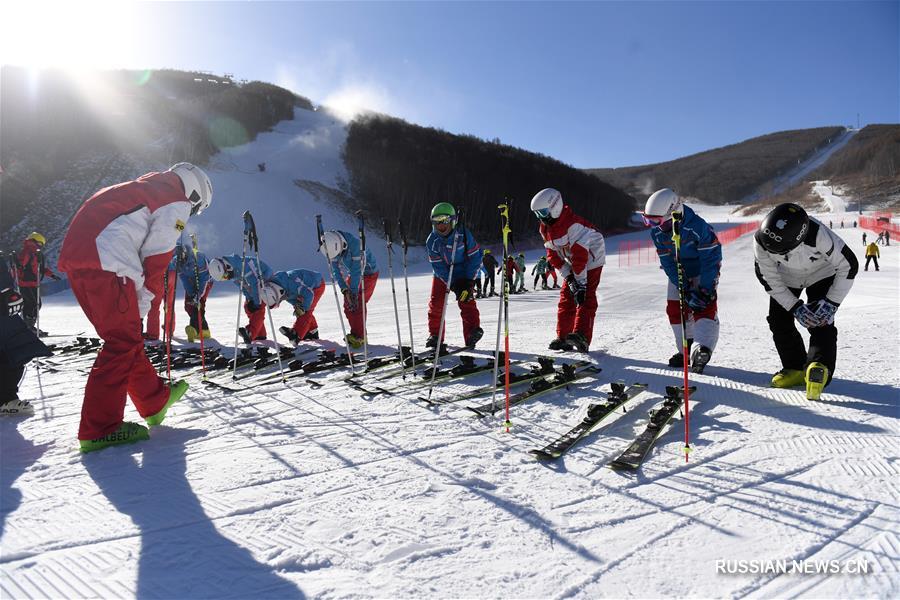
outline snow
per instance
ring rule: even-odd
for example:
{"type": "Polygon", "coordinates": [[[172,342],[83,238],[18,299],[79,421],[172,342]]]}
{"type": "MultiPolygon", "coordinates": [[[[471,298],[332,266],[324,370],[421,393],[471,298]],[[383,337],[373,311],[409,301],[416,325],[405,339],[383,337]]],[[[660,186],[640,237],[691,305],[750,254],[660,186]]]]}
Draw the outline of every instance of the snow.
{"type": "MultiPolygon", "coordinates": [[[[808,402],[801,391],[767,388],[769,376],[780,367],[766,323],[767,297],[754,275],[750,235],[725,247],[720,289],[721,339],[706,374],[694,376],[691,461],[683,459],[683,422],[674,420],[636,475],[616,473],[604,467],[636,436],[666,386],[679,383],[681,374],[665,364],[676,348],[664,312],[666,283],[657,267],[618,268],[615,237],[608,240],[592,356],[603,370],[595,379],[513,408],[509,434],[498,419],[478,420],[459,405],[429,409],[414,400],[422,388],[392,396],[366,397],[323,373],[319,390],[300,382],[250,385],[228,396],[191,379],[191,389],[147,442],[80,455],[76,435],[89,358],[67,363],[59,373],[29,367],[20,394],[35,404],[35,417],[0,421],[0,595],[5,598],[64,597],[516,597],[543,598],[644,597],[896,597],[900,594],[898,524],[898,314],[900,259],[896,246],[882,247],[881,272],[861,272],[839,313],[838,372],[822,401],[808,402]],[[556,463],[539,464],[527,452],[571,428],[615,380],[649,383],[649,390],[556,463]],[[864,560],[869,574],[778,573],[778,562],[813,571],[833,562],[844,569],[864,560]]],[[[295,224],[310,232],[309,209],[351,226],[352,220],[288,183],[297,177],[334,184],[336,134],[322,114],[297,114],[315,125],[318,152],[299,162],[277,148],[303,148],[303,118],[285,124],[230,157],[234,169],[214,168],[217,207],[200,225],[201,239],[233,252],[231,230],[240,231],[239,214],[248,205],[257,217],[263,257],[277,267],[318,266],[309,238],[290,234],[295,224]],[[279,211],[291,198],[302,204],[277,215],[255,208],[271,201],[279,211]],[[265,159],[267,172],[253,171],[265,159]]],[[[556,293],[542,290],[511,298],[510,344],[514,359],[544,353],[555,328],[556,293]]],[[[396,340],[390,285],[384,268],[369,310],[370,353],[387,353],[396,340]]],[[[41,327],[59,335],[94,332],[69,292],[45,298],[41,327]]],[[[227,346],[233,340],[237,297],[230,284],[218,285],[207,306],[213,336],[227,346]]],[[[417,346],[426,338],[426,309],[431,277],[418,269],[409,282],[417,346]]],[[[335,347],[341,333],[330,289],[316,311],[325,347],[335,347]]],[[[499,302],[480,299],[485,351],[494,349],[499,302]]],[[[695,206],[700,214],[725,228],[729,209],[695,206]]],[[[448,343],[462,343],[458,310],[450,305],[448,343]]],[[[438,388],[436,395],[484,384],[489,375],[438,388]]],[[[860,257],[860,229],[837,229],[860,257]]],[[[276,326],[292,322],[288,307],[275,312],[276,326]]],[[[403,337],[408,340],[404,303],[401,298],[403,337]]],[[[130,403],[125,419],[140,420],[130,403]]],[[[178,331],[187,317],[178,309],[178,331]]]]}
{"type": "Polygon", "coordinates": [[[834,186],[829,185],[827,181],[815,181],[813,184],[813,192],[820,196],[823,200],[831,213],[847,213],[847,201],[840,195],[835,193],[834,186]]]}

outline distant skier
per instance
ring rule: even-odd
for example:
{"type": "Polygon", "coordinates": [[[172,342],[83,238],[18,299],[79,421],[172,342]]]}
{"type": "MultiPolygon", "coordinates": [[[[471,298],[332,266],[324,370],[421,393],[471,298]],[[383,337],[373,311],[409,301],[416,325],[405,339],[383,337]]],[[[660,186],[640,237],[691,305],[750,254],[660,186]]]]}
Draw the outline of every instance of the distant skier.
{"type": "Polygon", "coordinates": [[[598,304],[596,292],[605,262],[605,244],[603,236],[590,222],[578,215],[564,202],[560,192],[552,188],[547,188],[537,193],[531,201],[530,207],[540,222],[539,230],[544,242],[548,262],[559,271],[565,282],[560,293],[557,316],[557,337],[549,345],[549,349],[560,350],[574,349],[586,353],[592,339],[594,322],[598,304]]]}
{"type": "Polygon", "coordinates": [[[456,210],[451,203],[441,202],[433,207],[431,213],[432,231],[426,240],[426,247],[433,274],[431,293],[428,308],[428,321],[429,335],[425,346],[433,349],[437,346],[442,314],[448,285],[455,296],[462,320],[464,344],[473,349],[484,333],[480,325],[480,315],[474,295],[474,275],[483,263],[483,252],[472,234],[462,223],[458,223],[456,210]]]}
{"type": "Polygon", "coordinates": [[[688,347],[695,345],[690,353],[690,369],[696,373],[702,373],[716,347],[719,334],[719,322],[717,312],[717,288],[722,257],[721,246],[712,227],[685,204],[673,190],[664,188],[651,195],[646,202],[644,217],[649,224],[653,225],[650,233],[658,254],[661,265],[668,279],[666,312],[673,331],[678,352],[669,359],[669,366],[678,367],[683,366],[681,316],[681,310],[678,287],[678,270],[673,239],[673,213],[681,213],[681,240],[680,261],[685,279],[685,298],[686,304],[684,318],[688,347]]]}
{"type": "Polygon", "coordinates": [[[886,246],[890,246],[890,231],[885,229],[884,234],[884,245],[886,246]]]}
{"type": "Polygon", "coordinates": [[[275,308],[282,301],[288,301],[292,306],[295,319],[292,327],[281,326],[278,330],[296,346],[303,340],[319,340],[318,324],[314,315],[314,311],[325,290],[325,281],[321,273],[315,271],[302,269],[295,270],[275,272],[264,285],[261,293],[263,301],[271,308],[275,308]]]}
{"type": "Polygon", "coordinates": [[[34,414],[34,409],[31,403],[18,397],[18,388],[24,373],[25,365],[36,357],[51,356],[51,352],[26,325],[20,317],[24,301],[17,287],[13,259],[0,254],[0,416],[28,416],[34,414]]]}
{"type": "Polygon", "coordinates": [[[139,413],[151,427],[162,423],[170,406],[182,398],[189,385],[182,380],[169,387],[156,373],[145,353],[140,321],[148,312],[152,298],[162,291],[148,288],[168,265],[176,242],[191,215],[199,214],[211,204],[212,183],[202,170],[188,163],[179,163],[162,173],[149,173],[136,180],[99,190],[81,206],[68,228],[59,258],[59,268],[68,274],[73,293],[104,343],[88,376],[78,436],[82,453],[109,446],[149,439],[149,431],[144,425],[123,421],[126,394],[130,396],[139,413]]]}
{"type": "Polygon", "coordinates": [[[495,290],[495,276],[498,272],[498,262],[492,253],[490,249],[484,249],[482,259],[483,270],[485,274],[484,286],[481,294],[485,297],[496,296],[497,294],[495,290]],[[490,284],[490,292],[487,291],[488,284],[490,284]]]}
{"type": "Polygon", "coordinates": [[[23,246],[17,257],[17,273],[19,289],[24,301],[22,316],[29,328],[40,336],[48,335],[43,331],[37,332],[38,313],[41,305],[39,289],[43,277],[47,276],[54,280],[61,279],[47,266],[42,250],[46,242],[46,238],[38,232],[32,232],[23,242],[23,246]]]}
{"type": "Polygon", "coordinates": [[[259,261],[258,266],[255,258],[246,257],[243,261],[241,255],[232,254],[210,260],[208,266],[210,276],[217,281],[231,281],[239,287],[245,300],[243,305],[244,311],[249,321],[247,326],[238,327],[238,333],[245,344],[250,344],[254,341],[260,341],[267,339],[267,333],[265,325],[265,306],[260,297],[260,289],[263,283],[271,277],[273,271],[265,262],[259,261]],[[243,273],[243,282],[240,280],[243,273]]]}
{"type": "Polygon", "coordinates": [[[364,259],[360,240],[352,234],[344,231],[331,230],[324,233],[323,243],[318,250],[330,261],[333,276],[344,296],[344,311],[350,326],[350,332],[347,336],[347,341],[350,347],[356,349],[364,346],[366,329],[362,302],[368,303],[376,286],[379,272],[374,256],[369,248],[366,249],[364,259]],[[363,286],[365,291],[365,298],[361,299],[363,286]]]}
{"type": "Polygon", "coordinates": [[[864,231],[862,234],[862,241],[864,246],[868,245],[867,244],[867,233],[864,231]]]}
{"type": "Polygon", "coordinates": [[[870,262],[874,262],[875,270],[879,271],[878,257],[880,257],[880,251],[876,243],[872,242],[866,248],[866,260],[864,270],[868,271],[870,262]]]}
{"type": "Polygon", "coordinates": [[[884,237],[885,231],[881,231],[878,235],[875,242],[877,244],[883,244],[884,242],[884,237]]]}
{"type": "Polygon", "coordinates": [[[520,252],[515,259],[517,267],[515,277],[514,287],[518,293],[523,293],[526,291],[524,274],[526,270],[526,266],[524,253],[520,252]]]}
{"type": "MultiPolygon", "coordinates": [[[[519,276],[521,269],[513,255],[508,255],[506,261],[506,281],[508,282],[510,295],[519,293],[519,290],[515,283],[519,276]]],[[[498,273],[500,273],[500,269],[498,267],[498,273]]]]}
{"type": "Polygon", "coordinates": [[[819,221],[810,217],[799,205],[787,203],[776,206],[764,219],[755,235],[755,265],[757,277],[770,297],[768,321],[783,368],[772,377],[772,387],[787,388],[805,384],[808,399],[819,399],[822,391],[832,379],[835,369],[837,345],[837,330],[834,324],[835,312],[852,287],[858,268],[857,258],[843,240],[819,221]],[[804,342],[794,323],[795,319],[810,331],[809,351],[804,348],[804,342]],[[798,297],[805,288],[807,300],[806,304],[798,297]]]}
{"type": "Polygon", "coordinates": [[[542,255],[535,264],[532,269],[531,274],[534,275],[533,286],[534,291],[538,289],[538,281],[541,280],[541,289],[548,290],[547,278],[548,268],[548,264],[546,256],[542,255]]]}

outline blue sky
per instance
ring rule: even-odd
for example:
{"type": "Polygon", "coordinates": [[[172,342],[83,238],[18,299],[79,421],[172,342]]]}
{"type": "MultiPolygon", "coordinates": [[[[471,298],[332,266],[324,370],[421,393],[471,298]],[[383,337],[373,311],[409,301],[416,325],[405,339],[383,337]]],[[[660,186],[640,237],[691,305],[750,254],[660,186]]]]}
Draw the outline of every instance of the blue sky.
{"type": "Polygon", "coordinates": [[[173,68],[206,70],[281,84],[317,102],[333,104],[351,112],[362,105],[420,124],[491,139],[545,154],[581,168],[635,165],[668,160],[780,130],[835,125],[877,123],[900,123],[900,2],[331,2],[58,3],[50,7],[32,2],[4,3],[6,26],[0,40],[0,59],[3,63],[81,67],[173,68]]]}

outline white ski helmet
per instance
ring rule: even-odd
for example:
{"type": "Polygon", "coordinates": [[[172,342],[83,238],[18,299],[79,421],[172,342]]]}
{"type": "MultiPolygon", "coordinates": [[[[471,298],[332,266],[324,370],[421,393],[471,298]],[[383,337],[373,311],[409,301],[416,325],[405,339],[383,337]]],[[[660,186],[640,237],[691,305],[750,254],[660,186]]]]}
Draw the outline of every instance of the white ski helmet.
{"type": "Polygon", "coordinates": [[[202,213],[211,203],[213,193],[211,181],[203,170],[190,163],[184,162],[180,162],[170,167],[169,171],[178,175],[182,182],[185,190],[185,195],[192,205],[191,215],[202,213]]]}
{"type": "Polygon", "coordinates": [[[260,298],[269,308],[273,308],[279,304],[283,298],[285,293],[284,289],[279,284],[272,282],[266,282],[260,291],[260,298]]]}
{"type": "Polygon", "coordinates": [[[653,219],[663,222],[671,218],[672,213],[681,212],[683,205],[679,196],[672,190],[668,188],[663,188],[653,193],[648,199],[645,206],[644,217],[661,217],[661,219],[653,219]]]}
{"type": "Polygon", "coordinates": [[[535,214],[538,219],[546,223],[551,223],[560,217],[563,207],[563,200],[561,194],[558,190],[551,188],[546,188],[537,193],[531,200],[530,208],[535,214]]]}
{"type": "Polygon", "coordinates": [[[346,250],[347,246],[346,241],[342,235],[335,231],[326,231],[323,235],[322,242],[319,248],[319,252],[323,254],[328,260],[334,260],[346,250]]]}
{"type": "Polygon", "coordinates": [[[224,260],[220,258],[212,258],[208,264],[208,270],[211,277],[215,280],[220,281],[233,279],[234,274],[232,266],[224,260]]]}

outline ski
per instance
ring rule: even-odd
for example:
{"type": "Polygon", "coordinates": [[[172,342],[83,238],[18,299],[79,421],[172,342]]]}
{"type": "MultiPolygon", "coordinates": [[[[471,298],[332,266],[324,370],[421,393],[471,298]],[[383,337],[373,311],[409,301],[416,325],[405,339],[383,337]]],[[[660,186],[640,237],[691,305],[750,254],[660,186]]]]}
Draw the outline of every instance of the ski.
{"type": "MultiPolygon", "coordinates": [[[[555,374],[554,359],[549,357],[537,356],[538,365],[528,365],[528,372],[510,372],[510,386],[512,386],[531,381],[540,377],[555,374]]],[[[496,385],[490,384],[464,393],[448,397],[429,400],[423,396],[416,399],[424,401],[433,406],[454,403],[473,398],[492,392],[496,385]]],[[[505,381],[505,371],[499,371],[496,386],[503,386],[505,381]]],[[[570,365],[578,368],[592,364],[588,361],[579,361],[570,365]]]]}
{"type": "Polygon", "coordinates": [[[604,402],[591,404],[587,407],[587,413],[583,420],[567,432],[540,449],[534,449],[528,452],[540,460],[552,460],[560,457],[596,428],[599,424],[621,407],[624,412],[624,404],[647,389],[647,384],[634,383],[626,388],[625,383],[617,382],[611,384],[611,388],[604,402]]]}
{"type": "MultiPolygon", "coordinates": [[[[624,470],[633,471],[638,469],[651,448],[660,436],[667,425],[681,408],[684,395],[682,386],[666,386],[666,392],[663,402],[650,410],[648,423],[645,428],[627,448],[615,459],[607,465],[614,470],[624,470]]],[[[691,385],[689,389],[692,396],[697,387],[691,385]]]]}
{"type": "MultiPolygon", "coordinates": [[[[559,388],[566,387],[573,382],[583,379],[600,372],[601,369],[592,365],[580,368],[576,368],[570,365],[562,365],[561,369],[556,372],[553,376],[540,378],[533,381],[528,390],[515,394],[509,398],[509,406],[511,407],[537,396],[559,388]]],[[[465,407],[473,412],[480,418],[491,415],[504,408],[505,402],[489,403],[476,407],[465,407]]]]}
{"type": "MultiPolygon", "coordinates": [[[[434,362],[435,356],[434,350],[430,349],[415,356],[415,363],[416,367],[425,367],[434,362]]],[[[441,349],[440,358],[457,355],[467,351],[471,351],[474,349],[464,346],[448,351],[446,345],[442,344],[441,349]]],[[[390,379],[402,374],[406,371],[400,367],[381,373],[376,379],[380,381],[390,379]]],[[[404,367],[411,367],[413,362],[411,358],[407,357],[404,362],[404,367]]]]}
{"type": "MultiPolygon", "coordinates": [[[[482,362],[475,362],[478,357],[466,355],[460,355],[458,364],[448,368],[439,369],[433,374],[433,381],[457,380],[490,370],[494,369],[494,361],[493,357],[486,359],[482,362]]],[[[377,386],[369,387],[364,383],[351,380],[346,382],[349,386],[368,395],[387,394],[392,394],[407,387],[420,385],[424,382],[425,378],[432,379],[428,371],[412,372],[412,380],[405,381],[389,388],[377,386]]]]}

